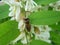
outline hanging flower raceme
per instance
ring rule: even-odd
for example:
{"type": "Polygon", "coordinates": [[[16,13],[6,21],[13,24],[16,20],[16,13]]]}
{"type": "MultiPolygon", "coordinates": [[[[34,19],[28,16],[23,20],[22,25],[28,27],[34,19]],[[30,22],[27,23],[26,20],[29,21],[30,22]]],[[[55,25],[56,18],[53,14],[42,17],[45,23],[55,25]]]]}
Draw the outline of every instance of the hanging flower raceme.
{"type": "Polygon", "coordinates": [[[43,25],[37,26],[39,25],[34,25],[30,24],[30,21],[28,17],[29,14],[25,12],[31,12],[35,11],[36,8],[38,8],[38,5],[36,4],[37,3],[32,0],[1,0],[10,6],[9,10],[10,12],[8,16],[12,17],[11,20],[16,20],[18,23],[18,28],[20,31],[20,35],[14,40],[10,42],[13,44],[14,44],[20,40],[21,40],[21,43],[26,44],[30,43],[31,42],[33,37],[35,36],[35,40],[42,40],[46,42],[51,43],[51,40],[49,40],[50,36],[50,33],[49,33],[51,29],[48,25],[43,25]],[[26,17],[27,17],[27,18],[26,19],[26,17]]]}

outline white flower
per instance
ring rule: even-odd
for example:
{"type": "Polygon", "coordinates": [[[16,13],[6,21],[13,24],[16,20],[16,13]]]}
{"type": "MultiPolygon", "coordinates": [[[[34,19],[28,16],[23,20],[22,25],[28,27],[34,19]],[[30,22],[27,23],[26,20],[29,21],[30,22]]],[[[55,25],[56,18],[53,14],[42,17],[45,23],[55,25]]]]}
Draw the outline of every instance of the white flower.
{"type": "Polygon", "coordinates": [[[60,0],[58,2],[57,0],[55,7],[56,11],[60,11],[60,0]]]}
{"type": "Polygon", "coordinates": [[[54,3],[51,3],[48,5],[53,7],[53,10],[58,11],[60,11],[60,0],[54,3]]]}
{"type": "Polygon", "coordinates": [[[39,26],[35,26],[38,28],[36,33],[35,31],[37,30],[35,30],[32,28],[33,29],[32,32],[35,36],[35,39],[38,40],[42,40],[46,42],[51,43],[51,40],[49,40],[50,36],[50,33],[49,33],[51,30],[50,26],[49,28],[48,25],[43,26],[45,25],[41,25],[39,26]]]}
{"type": "Polygon", "coordinates": [[[17,19],[16,20],[16,21],[20,21],[20,13],[21,9],[20,8],[24,6],[21,5],[21,1],[19,2],[14,1],[16,0],[1,0],[10,6],[9,11],[10,11],[9,16],[13,18],[11,20],[17,19]]]}
{"type": "Polygon", "coordinates": [[[58,5],[60,5],[60,0],[55,3],[58,5]]]}
{"type": "Polygon", "coordinates": [[[18,25],[18,29],[20,29],[20,33],[22,31],[24,31],[25,27],[24,21],[22,20],[21,19],[18,25]]]}
{"type": "Polygon", "coordinates": [[[33,9],[38,5],[32,0],[26,0],[25,12],[26,11],[33,11],[33,9]]]}
{"type": "Polygon", "coordinates": [[[27,44],[28,42],[27,43],[27,38],[26,37],[22,40],[20,41],[24,44],[27,44]]]}
{"type": "Polygon", "coordinates": [[[49,41],[50,36],[49,32],[40,32],[40,34],[35,34],[35,39],[38,40],[42,40],[46,42],[51,43],[50,39],[49,41]]]}

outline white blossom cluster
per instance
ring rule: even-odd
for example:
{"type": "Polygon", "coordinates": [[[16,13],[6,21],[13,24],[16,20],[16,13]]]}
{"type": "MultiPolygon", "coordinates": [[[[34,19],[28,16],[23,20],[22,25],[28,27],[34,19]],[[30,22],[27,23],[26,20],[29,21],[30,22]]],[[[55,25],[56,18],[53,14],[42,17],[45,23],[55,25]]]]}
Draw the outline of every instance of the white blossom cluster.
{"type": "Polygon", "coordinates": [[[58,11],[60,11],[60,0],[59,1],[52,3],[49,4],[49,6],[53,7],[53,10],[58,11]]]}
{"type": "Polygon", "coordinates": [[[2,1],[10,6],[9,10],[10,12],[8,16],[12,17],[11,20],[15,20],[19,23],[18,26],[19,31],[20,29],[20,34],[16,39],[11,42],[11,43],[15,44],[17,41],[22,40],[20,41],[24,44],[28,44],[26,43],[31,42],[31,40],[35,34],[35,40],[42,40],[46,42],[51,43],[51,40],[49,40],[50,36],[50,33],[48,33],[52,30],[51,29],[48,25],[39,25],[41,26],[33,25],[31,23],[31,28],[29,32],[26,30],[26,25],[25,27],[26,24],[24,22],[24,18],[27,18],[25,16],[27,15],[28,17],[28,13],[24,13],[27,12],[31,12],[35,11],[38,7],[37,3],[33,0],[2,0],[2,1]],[[24,11],[21,10],[24,9],[24,11]],[[36,9],[36,7],[37,7],[37,8],[36,9]],[[34,34],[34,35],[33,36],[33,34],[34,34]]]}

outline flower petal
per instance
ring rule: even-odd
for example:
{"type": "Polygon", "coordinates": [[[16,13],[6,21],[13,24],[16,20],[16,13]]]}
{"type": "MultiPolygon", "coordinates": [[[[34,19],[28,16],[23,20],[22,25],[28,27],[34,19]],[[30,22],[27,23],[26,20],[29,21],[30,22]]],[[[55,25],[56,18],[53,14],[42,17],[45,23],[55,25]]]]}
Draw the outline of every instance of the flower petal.
{"type": "Polygon", "coordinates": [[[20,6],[16,7],[16,21],[18,21],[19,23],[20,19],[20,7],[18,7],[20,6]]]}
{"type": "Polygon", "coordinates": [[[23,40],[21,40],[21,43],[26,44],[27,44],[27,40],[25,36],[23,40]]]}
{"type": "Polygon", "coordinates": [[[23,31],[16,39],[11,42],[14,44],[18,41],[22,39],[24,36],[25,38],[25,33],[23,31]]]}
{"type": "Polygon", "coordinates": [[[23,20],[20,20],[19,24],[18,25],[18,29],[20,29],[23,24],[23,20]]]}
{"type": "Polygon", "coordinates": [[[13,15],[14,17],[14,11],[11,11],[8,16],[12,17],[13,15]]]}
{"type": "Polygon", "coordinates": [[[13,17],[9,20],[15,20],[15,17],[13,17]]]}

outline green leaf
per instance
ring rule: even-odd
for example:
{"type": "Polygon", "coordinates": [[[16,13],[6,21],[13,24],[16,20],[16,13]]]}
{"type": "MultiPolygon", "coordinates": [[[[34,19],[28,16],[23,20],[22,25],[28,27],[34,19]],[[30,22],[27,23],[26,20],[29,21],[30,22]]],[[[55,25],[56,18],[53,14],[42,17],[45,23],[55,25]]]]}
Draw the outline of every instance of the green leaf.
{"type": "Polygon", "coordinates": [[[0,8],[0,24],[10,19],[10,17],[8,17],[9,10],[9,6],[5,4],[3,5],[1,5],[0,8]]]}
{"type": "Polygon", "coordinates": [[[59,21],[60,21],[60,12],[56,11],[41,11],[32,13],[31,14],[29,17],[30,21],[31,24],[38,25],[50,25],[55,23],[59,21]]]}
{"type": "Polygon", "coordinates": [[[60,22],[56,22],[58,23],[58,25],[54,24],[52,25],[48,25],[52,28],[51,35],[51,39],[53,43],[51,44],[56,45],[60,45],[60,22]]]}
{"type": "Polygon", "coordinates": [[[48,43],[40,40],[31,40],[33,41],[29,44],[34,45],[52,45],[48,43]]]}
{"type": "MultiPolygon", "coordinates": [[[[38,40],[33,40],[29,43],[27,44],[30,45],[51,45],[51,42],[50,44],[44,41],[38,40]]],[[[19,42],[15,45],[22,45],[21,42],[19,42]]]]}
{"type": "Polygon", "coordinates": [[[49,26],[54,30],[60,30],[60,22],[56,22],[59,23],[57,25],[55,24],[49,26]]]}
{"type": "Polygon", "coordinates": [[[58,0],[33,0],[38,4],[47,5],[47,4],[56,2],[58,0]]]}
{"type": "Polygon", "coordinates": [[[9,42],[16,38],[19,34],[18,26],[16,25],[18,25],[17,22],[13,21],[8,21],[6,22],[5,22],[1,24],[0,25],[0,45],[8,45],[6,44],[11,43],[9,42]]]}
{"type": "Polygon", "coordinates": [[[9,6],[5,4],[3,5],[1,5],[0,8],[0,20],[8,17],[9,10],[9,6]]]}
{"type": "Polygon", "coordinates": [[[8,17],[0,20],[0,24],[6,22],[4,21],[9,21],[7,20],[11,19],[11,17],[8,17]]]}
{"type": "Polygon", "coordinates": [[[56,45],[60,45],[60,33],[58,34],[57,32],[53,31],[51,33],[51,39],[53,43],[51,44],[56,45]]]}

